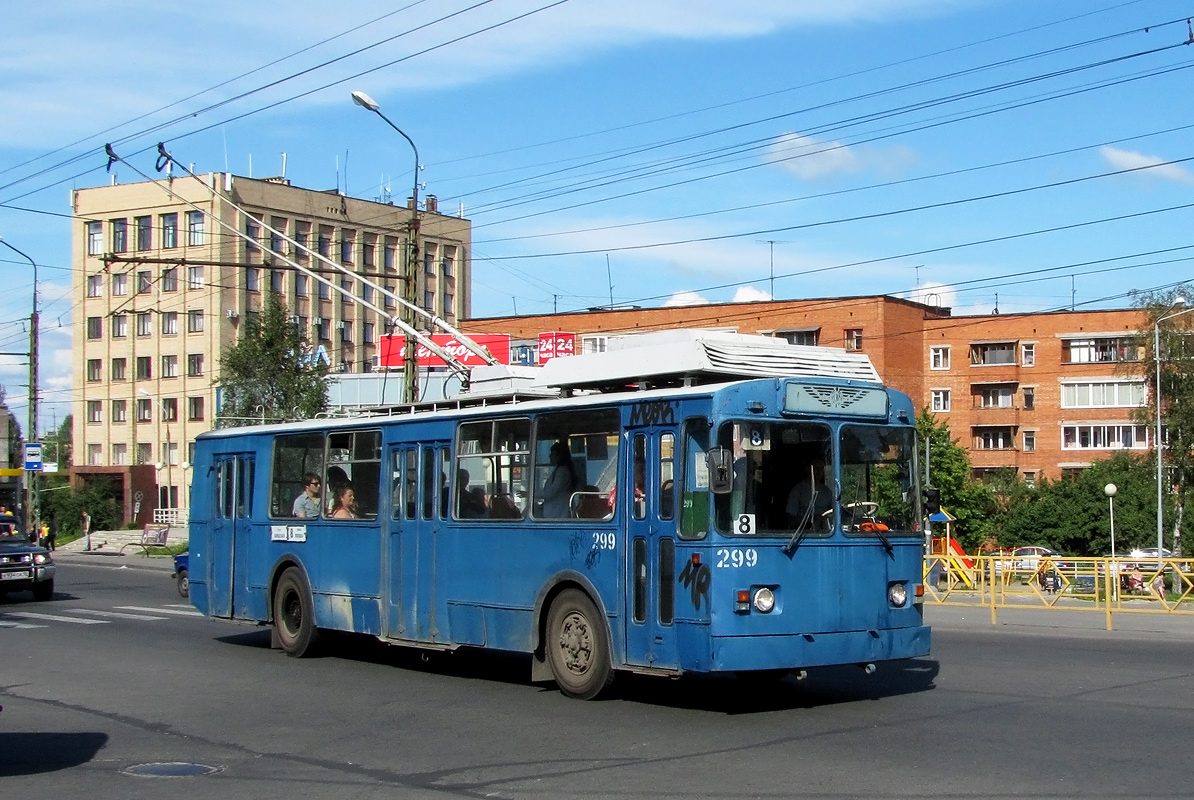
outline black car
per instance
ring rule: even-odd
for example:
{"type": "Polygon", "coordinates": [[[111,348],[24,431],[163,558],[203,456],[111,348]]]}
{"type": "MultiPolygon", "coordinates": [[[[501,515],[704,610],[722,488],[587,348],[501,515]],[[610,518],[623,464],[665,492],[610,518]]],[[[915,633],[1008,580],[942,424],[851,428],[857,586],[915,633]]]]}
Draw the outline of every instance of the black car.
{"type": "Polygon", "coordinates": [[[46,601],[53,598],[56,567],[48,550],[30,542],[27,536],[19,532],[18,522],[12,515],[0,515],[0,596],[13,592],[31,591],[35,601],[46,601]]]}

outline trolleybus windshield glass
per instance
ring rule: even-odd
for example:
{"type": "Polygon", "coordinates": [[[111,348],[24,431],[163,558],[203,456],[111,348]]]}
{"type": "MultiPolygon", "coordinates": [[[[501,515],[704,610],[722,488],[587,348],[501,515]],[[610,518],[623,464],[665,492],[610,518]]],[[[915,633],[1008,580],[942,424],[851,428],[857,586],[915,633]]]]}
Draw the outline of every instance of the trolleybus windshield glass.
{"type": "Polygon", "coordinates": [[[848,535],[905,535],[915,533],[915,499],[912,495],[912,481],[915,474],[915,434],[912,429],[875,426],[846,425],[841,429],[839,449],[841,462],[841,510],[843,531],[848,535]]]}
{"type": "Polygon", "coordinates": [[[718,434],[718,444],[731,452],[733,457],[733,492],[715,495],[717,528],[722,532],[745,535],[789,535],[798,530],[810,536],[829,535],[833,524],[833,478],[830,427],[823,424],[798,422],[784,423],[742,421],[722,424],[718,434]]]}

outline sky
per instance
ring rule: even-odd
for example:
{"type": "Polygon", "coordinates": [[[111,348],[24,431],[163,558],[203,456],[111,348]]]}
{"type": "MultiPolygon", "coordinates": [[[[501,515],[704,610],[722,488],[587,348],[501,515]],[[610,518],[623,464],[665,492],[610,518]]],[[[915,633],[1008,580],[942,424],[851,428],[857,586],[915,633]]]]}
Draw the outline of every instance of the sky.
{"type": "MultiPolygon", "coordinates": [[[[417,146],[419,194],[437,196],[441,213],[462,214],[473,223],[473,317],[595,308],[886,294],[952,307],[954,314],[1132,307],[1135,292],[1163,291],[1194,278],[1194,102],[1193,3],[1159,0],[763,0],[734,4],[704,0],[360,0],[336,5],[306,0],[221,0],[168,7],[145,0],[47,0],[7,9],[0,39],[0,238],[38,264],[43,430],[62,420],[71,400],[71,190],[152,175],[159,141],[184,165],[260,178],[285,173],[294,185],[401,203],[415,184],[414,151],[383,120],[350,102],[351,90],[364,90],[417,146]],[[106,142],[126,161],[107,170],[106,142]]],[[[33,271],[27,259],[0,244],[0,353],[27,349],[33,271]]],[[[0,355],[0,378],[11,410],[25,420],[28,364],[20,355],[0,355]]]]}

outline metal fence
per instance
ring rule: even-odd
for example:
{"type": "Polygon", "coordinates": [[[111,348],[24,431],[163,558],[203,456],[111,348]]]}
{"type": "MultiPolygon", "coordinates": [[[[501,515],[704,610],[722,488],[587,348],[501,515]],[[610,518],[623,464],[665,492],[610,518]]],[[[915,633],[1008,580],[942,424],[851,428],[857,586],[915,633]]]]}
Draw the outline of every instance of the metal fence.
{"type": "Polygon", "coordinates": [[[156,525],[168,525],[174,527],[179,527],[187,524],[189,513],[187,509],[169,508],[155,508],[153,515],[153,523],[156,525]]]}
{"type": "Polygon", "coordinates": [[[925,558],[924,603],[989,608],[994,625],[1000,608],[1031,609],[1050,609],[1104,613],[1108,630],[1112,630],[1115,613],[1138,613],[1194,614],[1194,559],[1069,558],[1013,557],[1006,555],[967,556],[936,553],[925,558]]]}

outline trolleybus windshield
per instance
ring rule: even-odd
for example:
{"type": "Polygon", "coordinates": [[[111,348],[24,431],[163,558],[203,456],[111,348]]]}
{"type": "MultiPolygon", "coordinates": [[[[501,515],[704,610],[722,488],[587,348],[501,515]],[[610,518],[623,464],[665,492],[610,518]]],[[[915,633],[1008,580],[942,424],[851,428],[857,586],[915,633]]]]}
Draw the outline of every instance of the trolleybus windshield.
{"type": "Polygon", "coordinates": [[[915,432],[910,428],[893,428],[880,426],[846,425],[841,428],[839,442],[841,494],[839,498],[842,530],[848,535],[878,535],[882,537],[915,534],[916,530],[915,519],[915,499],[912,495],[912,484],[915,473],[915,432]]]}

